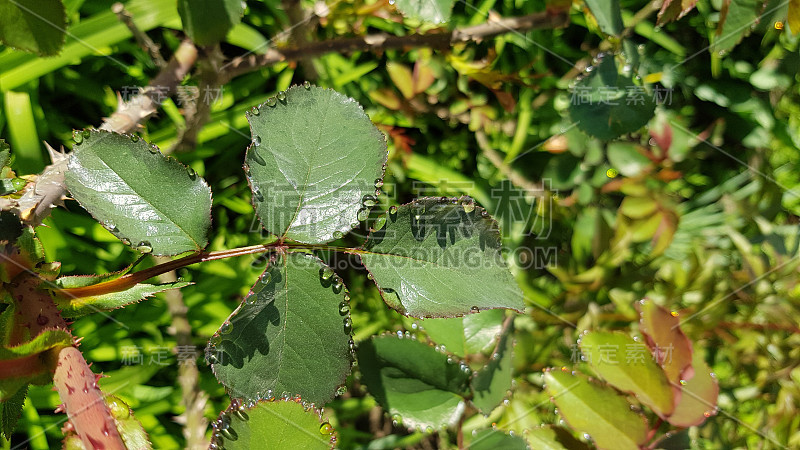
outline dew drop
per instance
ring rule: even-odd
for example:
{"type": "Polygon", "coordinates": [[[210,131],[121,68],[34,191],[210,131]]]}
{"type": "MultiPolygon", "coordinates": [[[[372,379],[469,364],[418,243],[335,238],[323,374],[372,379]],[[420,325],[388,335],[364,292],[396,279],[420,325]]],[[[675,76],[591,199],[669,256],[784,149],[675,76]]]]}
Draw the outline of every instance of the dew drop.
{"type": "Polygon", "coordinates": [[[344,320],[343,324],[343,328],[345,333],[349,335],[352,331],[352,320],[348,317],[344,320]]]}
{"type": "Polygon", "coordinates": [[[229,322],[224,322],[220,328],[219,331],[220,334],[229,334],[233,329],[232,324],[229,322]]]}
{"type": "Polygon", "coordinates": [[[150,253],[153,251],[152,245],[147,241],[142,241],[137,245],[136,250],[138,251],[145,254],[150,253]]]}
{"type": "Polygon", "coordinates": [[[197,175],[196,171],[193,168],[189,167],[187,168],[187,172],[189,176],[192,180],[196,179],[197,175]]]}
{"type": "Polygon", "coordinates": [[[80,130],[74,130],[73,133],[73,140],[74,140],[76,144],[80,144],[83,142],[83,138],[82,134],[80,130]]]}
{"type": "Polygon", "coordinates": [[[391,206],[389,209],[389,213],[394,215],[395,214],[396,214],[398,210],[397,206],[391,206]]]}
{"type": "Polygon", "coordinates": [[[357,220],[360,221],[366,221],[369,216],[369,209],[365,208],[363,208],[358,211],[357,216],[357,220]]]}
{"type": "Polygon", "coordinates": [[[85,141],[91,137],[91,132],[88,130],[83,130],[82,135],[85,141]]]}
{"type": "Polygon", "coordinates": [[[462,202],[461,203],[463,209],[465,213],[469,214],[475,210],[475,202],[470,199],[462,202]]]}
{"type": "Polygon", "coordinates": [[[371,207],[375,206],[377,202],[376,201],[371,199],[366,199],[368,200],[364,200],[363,205],[368,208],[371,207]]]}
{"type": "Polygon", "coordinates": [[[477,306],[472,306],[470,309],[470,310],[472,313],[476,313],[480,312],[480,308],[477,306]]]}
{"type": "Polygon", "coordinates": [[[252,142],[254,146],[260,146],[262,141],[261,137],[256,135],[256,136],[253,137],[252,142]]]}
{"type": "Polygon", "coordinates": [[[332,434],[334,430],[330,423],[326,422],[320,426],[319,430],[320,434],[326,435],[330,435],[332,434]]]}
{"type": "Polygon", "coordinates": [[[277,99],[283,102],[286,100],[286,95],[284,91],[281,91],[277,93],[277,99]]]}
{"type": "Polygon", "coordinates": [[[159,152],[158,147],[153,144],[152,143],[148,149],[148,151],[152,154],[158,154],[159,152]]]}
{"type": "Polygon", "coordinates": [[[320,276],[322,280],[329,280],[334,274],[334,272],[332,268],[328,267],[325,267],[320,269],[320,276]]]}
{"type": "Polygon", "coordinates": [[[261,115],[260,114],[260,109],[258,107],[254,107],[251,111],[251,114],[255,116],[261,115]]]}
{"type": "Polygon", "coordinates": [[[277,102],[277,99],[274,97],[270,97],[266,102],[266,103],[269,107],[273,107],[276,106],[277,102]]]}
{"type": "Polygon", "coordinates": [[[247,421],[249,420],[249,416],[245,411],[245,410],[244,406],[240,406],[240,407],[233,412],[233,413],[239,420],[243,421],[247,421]]]}
{"type": "Polygon", "coordinates": [[[340,315],[345,315],[349,313],[350,311],[350,306],[345,302],[341,302],[339,306],[339,311],[340,315]]]}
{"type": "Polygon", "coordinates": [[[209,364],[216,364],[218,361],[218,359],[215,354],[211,353],[206,356],[206,359],[209,364]]]}
{"type": "Polygon", "coordinates": [[[593,71],[594,69],[594,67],[592,66],[587,66],[585,70],[585,72],[589,73],[593,71]]]}
{"type": "Polygon", "coordinates": [[[373,229],[374,231],[378,231],[380,230],[385,226],[387,218],[383,215],[377,217],[373,225],[373,229]]]}
{"type": "Polygon", "coordinates": [[[227,439],[234,441],[238,440],[238,435],[233,428],[228,427],[221,430],[220,433],[227,439]]]}
{"type": "Polygon", "coordinates": [[[305,81],[303,85],[305,89],[310,89],[311,87],[311,83],[309,81],[305,81]]]}
{"type": "Polygon", "coordinates": [[[139,136],[135,135],[131,135],[131,141],[135,143],[139,141],[139,136]]]}
{"type": "Polygon", "coordinates": [[[404,334],[403,331],[399,330],[396,333],[396,334],[399,339],[403,339],[404,338],[404,334]]]}
{"type": "Polygon", "coordinates": [[[261,283],[265,285],[270,283],[272,277],[270,272],[266,271],[262,276],[261,279],[261,283]]]}
{"type": "Polygon", "coordinates": [[[253,194],[255,197],[258,202],[264,201],[264,197],[259,188],[255,186],[253,186],[253,194]]]}
{"type": "Polygon", "coordinates": [[[343,233],[342,232],[337,230],[333,233],[333,237],[336,239],[341,239],[343,237],[343,233]]]}
{"type": "Polygon", "coordinates": [[[376,188],[376,189],[380,189],[384,184],[384,182],[383,180],[379,178],[380,179],[376,179],[374,184],[376,188]]]}

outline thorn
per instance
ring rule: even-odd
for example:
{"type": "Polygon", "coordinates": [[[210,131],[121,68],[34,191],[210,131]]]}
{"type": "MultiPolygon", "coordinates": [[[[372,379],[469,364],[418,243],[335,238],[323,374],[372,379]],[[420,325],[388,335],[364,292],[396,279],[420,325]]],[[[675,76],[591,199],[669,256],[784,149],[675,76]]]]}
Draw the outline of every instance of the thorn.
{"type": "Polygon", "coordinates": [[[59,414],[57,413],[62,413],[66,411],[65,406],[65,404],[61,403],[63,404],[59,404],[54,411],[54,413],[59,414]]]}

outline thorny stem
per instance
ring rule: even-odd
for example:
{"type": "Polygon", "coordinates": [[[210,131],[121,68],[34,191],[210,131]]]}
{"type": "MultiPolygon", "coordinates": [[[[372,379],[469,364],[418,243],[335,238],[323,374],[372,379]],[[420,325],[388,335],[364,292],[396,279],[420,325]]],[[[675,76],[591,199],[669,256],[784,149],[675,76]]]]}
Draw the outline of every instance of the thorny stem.
{"type": "MultiPolygon", "coordinates": [[[[91,371],[82,354],[74,345],[45,353],[40,361],[54,368],[54,384],[70,420],[70,427],[75,430],[86,448],[122,449],[126,448],[116,427],[116,423],[105,402],[103,393],[97,386],[97,376],[91,371]]],[[[18,312],[33,337],[48,329],[61,329],[69,332],[68,326],[47,292],[38,288],[42,280],[33,272],[19,274],[11,284],[11,293],[19,308],[18,312]]]]}

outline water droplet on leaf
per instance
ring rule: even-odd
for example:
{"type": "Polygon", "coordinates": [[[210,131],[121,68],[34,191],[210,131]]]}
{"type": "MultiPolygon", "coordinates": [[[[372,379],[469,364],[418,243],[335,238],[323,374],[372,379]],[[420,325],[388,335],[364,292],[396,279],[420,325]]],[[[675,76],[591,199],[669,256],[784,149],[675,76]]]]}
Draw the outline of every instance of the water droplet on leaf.
{"type": "Polygon", "coordinates": [[[389,209],[389,213],[392,214],[396,214],[398,210],[397,206],[391,206],[389,209]]]}
{"type": "Polygon", "coordinates": [[[369,216],[369,211],[367,208],[363,208],[358,211],[357,216],[357,220],[362,221],[366,221],[369,216]]]}
{"type": "Polygon", "coordinates": [[[305,89],[310,89],[311,87],[311,83],[309,81],[305,81],[303,85],[305,89]]]}
{"type": "Polygon", "coordinates": [[[153,249],[149,241],[142,241],[138,244],[136,249],[142,253],[146,253],[144,254],[150,253],[154,250],[153,249]]]}
{"type": "Polygon", "coordinates": [[[320,434],[326,435],[330,435],[332,434],[334,430],[330,423],[326,422],[320,426],[319,430],[320,434]]]}
{"type": "Polygon", "coordinates": [[[342,232],[337,230],[333,233],[333,237],[336,239],[341,239],[343,237],[343,233],[342,232]]]}
{"type": "Polygon", "coordinates": [[[83,138],[82,134],[80,130],[74,130],[73,133],[73,140],[74,140],[76,144],[80,144],[83,142],[83,138]]]}
{"type": "Polygon", "coordinates": [[[266,103],[269,107],[273,107],[276,106],[277,102],[277,99],[274,97],[270,97],[266,102],[266,103]]]}
{"type": "Polygon", "coordinates": [[[277,93],[277,99],[283,102],[286,100],[286,95],[284,91],[281,91],[277,93]]]}
{"type": "Polygon", "coordinates": [[[349,335],[352,331],[352,320],[348,317],[344,320],[343,324],[344,332],[349,335]]]}

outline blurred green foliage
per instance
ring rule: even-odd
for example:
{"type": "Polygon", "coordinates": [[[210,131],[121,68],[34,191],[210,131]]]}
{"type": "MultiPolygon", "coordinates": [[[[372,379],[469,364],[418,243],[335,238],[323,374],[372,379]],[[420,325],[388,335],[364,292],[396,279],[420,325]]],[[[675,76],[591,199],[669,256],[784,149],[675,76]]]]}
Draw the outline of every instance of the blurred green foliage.
{"type": "MultiPolygon", "coordinates": [[[[466,434],[493,426],[519,434],[559,420],[541,387],[544,368],[572,365],[572,349],[583,329],[636,330],[639,322],[633,303],[645,296],[680,314],[682,328],[714,372],[720,385],[719,414],[680,434],[692,448],[800,447],[800,299],[798,215],[800,211],[800,106],[798,38],[783,23],[788,15],[786,2],[768,1],[757,23],[745,22],[747,35],[735,46],[716,38],[726,1],[702,1],[682,19],[658,27],[648,1],[620,1],[623,26],[635,23],[626,38],[607,37],[584,3],[567,4],[572,23],[565,28],[506,34],[445,52],[418,49],[326,54],[311,61],[317,83],[355,98],[388,138],[390,154],[381,205],[384,209],[419,196],[472,196],[501,222],[509,262],[526,297],[527,313],[515,319],[514,395],[487,417],[472,414],[462,426],[466,434]],[[601,61],[611,61],[650,95],[661,92],[653,119],[609,142],[586,135],[569,114],[576,88],[601,61]]],[[[9,49],[0,49],[0,135],[11,144],[17,174],[36,173],[47,163],[41,141],[71,147],[72,129],[96,125],[117,108],[117,93],[147,84],[159,70],[111,11],[111,1],[64,1],[69,34],[59,56],[41,58],[9,49]]],[[[156,448],[182,448],[180,396],[170,314],[161,296],[103,316],[78,318],[72,326],[87,360],[106,375],[101,387],[131,405],[156,448]],[[123,365],[131,350],[141,352],[143,364],[123,365]]],[[[222,87],[194,151],[174,155],[211,183],[214,205],[211,250],[263,243],[241,167],[250,137],[244,112],[278,92],[310,78],[297,63],[282,62],[238,77],[222,87]]],[[[126,267],[137,255],[70,201],[36,230],[49,260],[61,261],[63,274],[105,273],[126,267]]],[[[263,261],[247,256],[182,268],[177,275],[196,284],[182,290],[196,347],[202,348],[261,273],[263,261]]],[[[343,448],[450,447],[457,441],[451,429],[433,435],[394,426],[361,385],[357,366],[344,394],[325,406],[343,448]]],[[[417,31],[420,24],[404,19],[388,2],[328,1],[328,12],[310,32],[315,41],[382,31],[400,35],[417,31]]],[[[360,267],[339,270],[351,294],[355,342],[386,331],[409,331],[424,336],[425,321],[408,319],[386,307],[360,267]]],[[[226,56],[265,52],[268,44],[287,46],[289,19],[277,0],[249,1],[243,18],[220,45],[226,56]]],[[[48,387],[31,387],[19,428],[6,448],[23,442],[33,450],[59,446],[63,415],[52,413],[60,400],[48,387]]],[[[184,35],[174,2],[132,0],[125,5],[139,26],[169,55],[184,35]]],[[[546,10],[545,1],[477,0],[455,3],[448,27],[482,24],[489,14],[510,17],[546,10]]],[[[170,148],[185,125],[177,99],[166,99],[159,115],[146,123],[140,135],[162,148],[170,148]]],[[[211,396],[204,413],[211,421],[230,401],[198,354],[201,388],[211,396]]],[[[354,233],[346,237],[347,245],[360,246],[362,240],[354,233]]]]}

